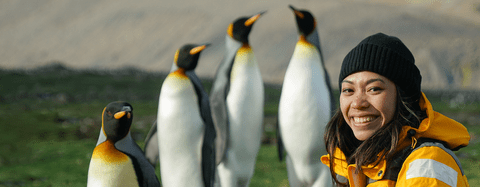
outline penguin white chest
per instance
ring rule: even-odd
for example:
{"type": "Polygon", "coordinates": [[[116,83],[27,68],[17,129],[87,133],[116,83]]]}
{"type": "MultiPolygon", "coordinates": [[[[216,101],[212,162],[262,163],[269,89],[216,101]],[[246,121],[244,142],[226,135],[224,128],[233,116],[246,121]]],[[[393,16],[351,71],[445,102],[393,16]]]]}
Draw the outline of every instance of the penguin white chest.
{"type": "Polygon", "coordinates": [[[89,168],[87,186],[90,187],[115,187],[120,186],[135,187],[139,186],[133,164],[131,160],[128,156],[113,148],[113,144],[109,145],[107,142],[103,142],[103,143],[96,147],[93,153],[89,168]]]}
{"type": "MultiPolygon", "coordinates": [[[[280,102],[280,105],[284,105],[289,107],[280,107],[282,111],[286,110],[294,112],[292,106],[304,109],[298,112],[299,114],[306,112],[305,114],[319,112],[315,115],[330,116],[330,91],[327,84],[324,70],[321,64],[320,56],[316,47],[303,41],[299,41],[296,46],[294,52],[286,72],[284,80],[280,102]],[[319,111],[311,111],[312,109],[316,109],[319,108],[319,111]]],[[[295,115],[290,117],[295,118],[295,115]]]]}
{"type": "MultiPolygon", "coordinates": [[[[227,104],[230,110],[237,110],[241,109],[245,112],[251,111],[252,114],[255,114],[261,110],[263,116],[264,89],[263,82],[257,62],[252,50],[248,47],[241,47],[237,52],[233,66],[232,66],[230,82],[230,89],[227,98],[227,104]]],[[[242,111],[235,111],[235,113],[241,113],[242,111]]]]}
{"type": "Polygon", "coordinates": [[[200,113],[197,96],[192,83],[186,76],[173,73],[166,78],[160,93],[158,113],[157,117],[159,138],[158,137],[162,183],[166,186],[196,186],[203,183],[201,172],[201,147],[203,142],[204,130],[204,125],[200,113]]]}
{"type": "Polygon", "coordinates": [[[323,133],[324,127],[330,118],[330,91],[326,82],[324,70],[321,65],[320,56],[315,46],[303,41],[299,41],[296,46],[295,50],[285,75],[279,106],[279,117],[283,140],[288,151],[290,148],[298,151],[290,151],[289,154],[293,155],[297,153],[307,152],[318,148],[319,142],[323,142],[322,137],[318,135],[323,133]]]}
{"type": "MultiPolygon", "coordinates": [[[[171,134],[174,138],[177,135],[172,133],[188,133],[186,134],[177,134],[180,135],[187,135],[187,134],[199,136],[203,136],[203,125],[203,121],[200,114],[200,109],[198,105],[198,99],[192,83],[187,77],[182,77],[175,74],[166,78],[161,90],[161,93],[159,99],[158,117],[159,129],[166,130],[161,133],[171,134]]],[[[189,140],[188,137],[177,136],[184,139],[189,140]]]]}
{"type": "Polygon", "coordinates": [[[236,148],[233,149],[244,151],[245,154],[256,155],[258,148],[261,136],[263,118],[264,96],[264,90],[263,81],[254,54],[250,47],[241,47],[238,51],[231,71],[230,88],[227,98],[227,103],[230,133],[230,145],[236,148]]]}
{"type": "Polygon", "coordinates": [[[159,105],[158,118],[159,122],[171,123],[182,126],[181,128],[186,127],[192,127],[192,123],[195,126],[203,126],[203,120],[201,119],[199,106],[198,105],[198,98],[194,89],[193,85],[189,79],[185,76],[181,75],[177,75],[173,73],[166,78],[164,83],[162,87],[159,99],[159,105]]]}

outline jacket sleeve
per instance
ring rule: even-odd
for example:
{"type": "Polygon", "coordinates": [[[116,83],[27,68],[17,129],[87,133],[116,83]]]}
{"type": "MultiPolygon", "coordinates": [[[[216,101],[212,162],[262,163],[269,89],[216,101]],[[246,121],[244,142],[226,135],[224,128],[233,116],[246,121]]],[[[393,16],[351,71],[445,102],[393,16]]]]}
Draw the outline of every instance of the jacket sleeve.
{"type": "Polygon", "coordinates": [[[454,158],[453,152],[449,153],[441,148],[436,146],[426,146],[415,150],[407,157],[398,176],[396,186],[407,187],[407,186],[424,187],[446,187],[455,186],[460,187],[469,186],[465,177],[459,165],[454,158]]]}

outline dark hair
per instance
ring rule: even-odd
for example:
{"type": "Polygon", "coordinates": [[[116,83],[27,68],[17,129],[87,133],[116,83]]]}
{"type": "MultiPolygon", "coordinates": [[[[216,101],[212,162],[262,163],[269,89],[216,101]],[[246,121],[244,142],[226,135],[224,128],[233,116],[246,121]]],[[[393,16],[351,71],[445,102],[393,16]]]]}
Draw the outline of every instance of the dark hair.
{"type": "Polygon", "coordinates": [[[338,180],[335,173],[334,168],[335,149],[338,148],[345,154],[348,164],[356,164],[356,168],[359,173],[362,169],[361,166],[365,166],[371,164],[377,165],[381,160],[385,159],[389,160],[396,152],[400,134],[403,126],[406,125],[418,128],[422,120],[426,117],[426,113],[420,109],[419,100],[405,97],[405,94],[400,87],[396,85],[397,90],[396,107],[392,121],[382,127],[378,130],[370,137],[364,141],[358,140],[354,135],[352,130],[347,124],[340,109],[337,110],[332,118],[327,125],[324,138],[327,151],[330,158],[330,172],[337,186],[346,186],[348,183],[343,183],[338,180]]]}

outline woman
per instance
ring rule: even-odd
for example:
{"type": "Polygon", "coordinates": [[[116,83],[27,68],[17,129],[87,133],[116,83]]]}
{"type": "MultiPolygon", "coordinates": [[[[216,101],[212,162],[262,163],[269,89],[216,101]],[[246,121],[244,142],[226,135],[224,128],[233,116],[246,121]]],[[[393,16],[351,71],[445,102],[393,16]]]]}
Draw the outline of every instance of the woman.
{"type": "Polygon", "coordinates": [[[329,153],[321,158],[323,163],[329,166],[337,186],[444,186],[469,186],[466,178],[456,157],[451,150],[457,150],[467,145],[470,138],[466,128],[461,124],[432,110],[432,106],[425,96],[421,91],[421,75],[414,62],[414,57],[407,47],[397,38],[379,33],[366,38],[347,54],[342,65],[339,79],[340,97],[340,107],[328,124],[325,136],[326,147],[329,153]]]}

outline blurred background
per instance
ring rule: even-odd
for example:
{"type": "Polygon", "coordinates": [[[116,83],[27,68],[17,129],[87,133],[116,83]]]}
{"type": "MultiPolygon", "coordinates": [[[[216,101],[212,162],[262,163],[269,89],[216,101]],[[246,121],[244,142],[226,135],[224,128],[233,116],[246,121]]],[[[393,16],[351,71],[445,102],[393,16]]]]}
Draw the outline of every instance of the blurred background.
{"type": "Polygon", "coordinates": [[[175,51],[186,43],[212,43],[201,55],[196,71],[208,92],[217,68],[223,57],[227,25],[241,16],[250,16],[263,11],[267,11],[255,24],[249,37],[266,87],[266,95],[264,127],[265,131],[251,186],[288,186],[285,162],[279,162],[276,153],[275,125],[281,86],[284,75],[298,38],[294,16],[288,5],[308,10],[315,16],[326,67],[330,75],[335,95],[338,99],[338,75],[343,57],[365,37],[380,32],[399,37],[413,53],[422,75],[422,88],[436,110],[464,124],[472,136],[469,146],[457,152],[472,187],[480,185],[480,0],[263,0],[225,1],[217,0],[205,0],[201,1],[183,0],[170,1],[152,0],[131,1],[125,0],[18,0],[12,1],[0,0],[0,186],[85,186],[89,162],[100,130],[102,109],[113,100],[125,100],[133,105],[135,116],[132,128],[132,135],[142,148],[145,136],[156,117],[159,90],[172,64],[175,51]]]}
{"type": "Polygon", "coordinates": [[[82,1],[68,0],[63,1],[51,0],[17,0],[15,1],[0,1],[0,67],[5,69],[18,68],[33,68],[55,62],[60,62],[71,69],[86,68],[116,69],[128,66],[143,70],[156,72],[169,70],[176,49],[187,43],[203,43],[208,42],[212,44],[203,54],[196,71],[200,77],[213,77],[217,66],[223,57],[224,38],[228,24],[240,16],[250,16],[266,9],[267,13],[255,24],[250,36],[251,44],[257,57],[262,74],[267,83],[282,83],[285,70],[291,57],[297,36],[294,16],[288,5],[309,10],[316,17],[326,66],[332,78],[332,84],[336,86],[339,69],[344,56],[366,36],[380,32],[399,37],[412,50],[423,77],[423,89],[480,89],[480,50],[480,0],[470,0],[320,0],[232,1],[206,0],[202,1],[182,0],[172,1],[150,0],[137,1],[119,0],[86,0],[82,1]]]}

